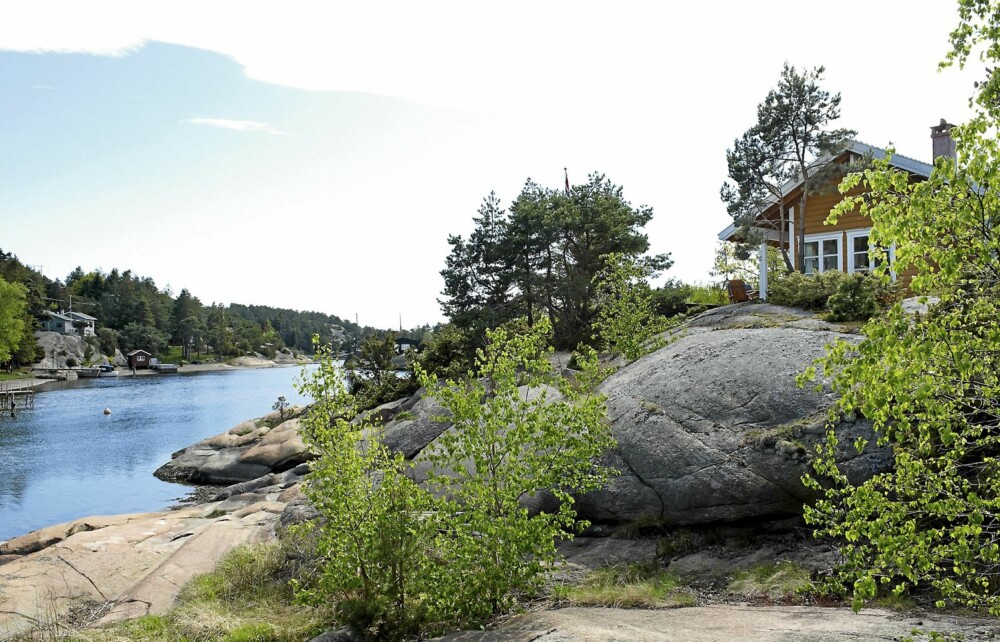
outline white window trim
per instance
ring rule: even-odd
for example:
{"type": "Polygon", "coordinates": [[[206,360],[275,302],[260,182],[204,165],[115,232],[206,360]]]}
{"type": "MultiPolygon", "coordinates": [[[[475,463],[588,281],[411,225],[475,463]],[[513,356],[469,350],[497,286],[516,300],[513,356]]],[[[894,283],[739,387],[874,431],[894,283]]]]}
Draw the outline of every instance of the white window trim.
{"type": "MultiPolygon", "coordinates": [[[[848,273],[855,273],[854,261],[853,240],[858,237],[863,236],[870,236],[872,227],[863,229],[850,230],[846,232],[847,242],[846,251],[847,257],[848,273]]],[[[896,247],[893,242],[886,252],[890,265],[890,280],[896,281],[895,263],[896,265],[895,252],[896,247]]]]}
{"type": "MultiPolygon", "coordinates": [[[[804,238],[804,243],[817,242],[821,242],[827,240],[837,240],[837,264],[836,271],[843,271],[843,267],[844,245],[842,232],[833,232],[829,233],[806,235],[804,238]]],[[[817,268],[817,273],[822,273],[827,271],[823,269],[823,254],[819,254],[819,258],[817,268]]]]}
{"type": "Polygon", "coordinates": [[[855,273],[854,258],[854,239],[864,236],[870,236],[871,232],[871,228],[862,229],[850,230],[846,232],[847,240],[847,273],[855,273]]]}

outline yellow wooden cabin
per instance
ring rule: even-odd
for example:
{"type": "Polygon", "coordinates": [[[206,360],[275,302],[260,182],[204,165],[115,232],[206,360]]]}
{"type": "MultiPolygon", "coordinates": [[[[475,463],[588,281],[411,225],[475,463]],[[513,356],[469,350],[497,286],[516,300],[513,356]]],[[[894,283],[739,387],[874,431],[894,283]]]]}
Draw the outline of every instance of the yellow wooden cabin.
{"type": "MultiPolygon", "coordinates": [[[[811,274],[834,270],[851,273],[868,271],[872,266],[869,251],[870,218],[857,213],[842,215],[835,226],[824,225],[829,213],[843,198],[832,183],[829,188],[809,195],[804,216],[804,273],[811,274]]],[[[767,246],[787,248],[793,265],[797,265],[798,231],[800,199],[803,183],[802,179],[792,179],[782,186],[782,209],[777,198],[765,203],[753,224],[763,235],[758,258],[760,274],[759,293],[761,299],[767,299],[767,273],[766,252],[767,246]]],[[[817,167],[831,162],[840,163],[854,162],[868,156],[879,159],[886,157],[886,150],[854,140],[848,140],[838,154],[818,159],[813,165],[817,167]]],[[[931,128],[934,156],[955,156],[955,144],[950,135],[951,125],[942,120],[940,124],[931,128]]],[[[933,165],[894,153],[890,160],[891,165],[910,174],[912,180],[924,180],[929,177],[933,165]]],[[[736,225],[730,225],[718,235],[720,239],[726,241],[739,241],[736,225]]],[[[912,274],[907,268],[891,272],[905,288],[912,274]]],[[[895,261],[893,246],[888,251],[890,266],[895,261]]]]}

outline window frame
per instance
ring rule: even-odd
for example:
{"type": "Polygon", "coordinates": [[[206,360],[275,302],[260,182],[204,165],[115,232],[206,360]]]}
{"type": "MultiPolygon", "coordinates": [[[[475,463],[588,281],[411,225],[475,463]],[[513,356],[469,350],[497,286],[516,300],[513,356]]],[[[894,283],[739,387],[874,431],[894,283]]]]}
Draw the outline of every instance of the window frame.
{"type": "MultiPolygon", "coordinates": [[[[847,243],[847,264],[848,268],[847,272],[851,274],[856,273],[871,272],[872,268],[869,253],[869,268],[862,270],[858,270],[854,264],[855,256],[853,245],[854,239],[861,237],[870,237],[872,228],[859,229],[846,231],[847,243]]],[[[889,262],[890,276],[893,281],[896,279],[895,266],[895,244],[891,244],[886,250],[886,257],[889,262]]],[[[869,249],[871,244],[869,243],[869,249]]]]}
{"type": "MultiPolygon", "coordinates": [[[[831,270],[824,269],[823,260],[824,256],[830,256],[822,254],[823,242],[831,240],[836,241],[837,251],[837,260],[836,271],[843,271],[843,264],[844,254],[843,233],[839,232],[805,235],[804,240],[804,245],[813,242],[817,242],[817,270],[812,274],[817,274],[826,272],[831,270]]],[[[804,254],[803,259],[803,267],[805,263],[810,258],[804,254]]],[[[806,272],[804,267],[804,273],[811,274],[806,272]]]]}

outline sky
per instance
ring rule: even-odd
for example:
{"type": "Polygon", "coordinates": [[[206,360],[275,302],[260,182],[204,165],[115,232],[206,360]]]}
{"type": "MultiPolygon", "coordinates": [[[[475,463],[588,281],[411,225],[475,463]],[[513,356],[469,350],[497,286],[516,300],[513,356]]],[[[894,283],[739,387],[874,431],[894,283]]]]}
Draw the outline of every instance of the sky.
{"type": "Polygon", "coordinates": [[[320,311],[381,328],[441,322],[439,299],[449,234],[467,235],[484,196],[494,190],[505,205],[514,200],[527,178],[554,188],[598,171],[620,186],[632,205],[651,205],[655,216],[646,228],[652,252],[670,252],[675,264],[664,276],[707,283],[719,232],[731,222],[717,194],[726,177],[726,149],[755,122],[756,106],[777,83],[784,61],[801,68],[825,65],[824,88],[842,95],[840,126],[858,130],[857,139],[930,162],[930,127],[942,119],[963,123],[978,69],[936,71],[958,17],[951,1],[844,0],[838,3],[766,2],[377,2],[32,2],[5,6],[0,26],[0,247],[53,278],[63,278],[73,269],[130,269],[177,293],[184,287],[206,303],[244,303],[320,311]]]}

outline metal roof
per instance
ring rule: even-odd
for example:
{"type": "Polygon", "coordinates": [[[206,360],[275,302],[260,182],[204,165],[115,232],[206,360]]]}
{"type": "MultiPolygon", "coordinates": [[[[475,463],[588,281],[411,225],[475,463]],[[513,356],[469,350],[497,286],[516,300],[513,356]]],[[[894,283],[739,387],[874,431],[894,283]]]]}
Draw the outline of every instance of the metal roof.
{"type": "Polygon", "coordinates": [[[74,311],[72,311],[65,314],[74,319],[88,321],[97,321],[96,317],[91,316],[86,314],[74,311]]]}

